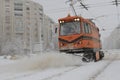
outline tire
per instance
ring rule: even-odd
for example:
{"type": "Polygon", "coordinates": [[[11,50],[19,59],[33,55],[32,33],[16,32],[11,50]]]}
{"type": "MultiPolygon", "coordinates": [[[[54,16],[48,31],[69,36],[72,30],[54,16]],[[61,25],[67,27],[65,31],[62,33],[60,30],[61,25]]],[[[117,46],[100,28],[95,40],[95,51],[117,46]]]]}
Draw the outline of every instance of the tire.
{"type": "Polygon", "coordinates": [[[95,56],[94,62],[96,62],[100,60],[103,60],[101,59],[105,56],[104,55],[103,51],[99,51],[99,59],[95,58],[98,56],[95,55],[98,55],[96,51],[95,53],[94,57],[95,56]]]}
{"type": "Polygon", "coordinates": [[[100,59],[103,59],[104,55],[103,51],[100,51],[100,59]]]}
{"type": "Polygon", "coordinates": [[[82,60],[82,61],[87,62],[93,61],[94,59],[94,53],[90,52],[86,53],[84,53],[82,60]]]}

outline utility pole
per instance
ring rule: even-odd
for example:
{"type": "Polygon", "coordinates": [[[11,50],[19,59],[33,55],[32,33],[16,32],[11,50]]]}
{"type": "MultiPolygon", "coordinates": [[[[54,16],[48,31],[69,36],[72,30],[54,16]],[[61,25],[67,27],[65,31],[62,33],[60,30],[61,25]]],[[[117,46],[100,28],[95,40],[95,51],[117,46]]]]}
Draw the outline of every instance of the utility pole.
{"type": "Polygon", "coordinates": [[[82,3],[82,0],[77,0],[79,1],[81,6],[85,9],[88,10],[88,7],[82,3]]]}
{"type": "Polygon", "coordinates": [[[74,13],[74,15],[78,16],[77,15],[77,14],[74,7],[72,3],[68,5],[72,6],[71,7],[74,13]]]}
{"type": "Polygon", "coordinates": [[[119,6],[120,2],[120,1],[116,0],[111,2],[113,2],[113,5],[116,5],[117,11],[117,13],[118,23],[119,25],[119,20],[120,20],[119,16],[120,16],[118,4],[119,6]]]}
{"type": "Polygon", "coordinates": [[[75,2],[73,0],[69,0],[67,1],[66,2],[66,3],[70,2],[70,4],[69,4],[72,9],[72,10],[75,16],[76,15],[77,17],[77,14],[74,7],[75,2]]]}
{"type": "Polygon", "coordinates": [[[75,10],[74,5],[75,3],[79,2],[82,7],[86,10],[88,10],[88,7],[82,3],[82,0],[77,0],[76,2],[73,0],[70,0],[66,1],[66,3],[69,2],[71,3],[69,4],[71,7],[74,13],[74,15],[78,16],[77,15],[77,14],[75,10]]]}
{"type": "Polygon", "coordinates": [[[119,1],[115,0],[115,5],[118,6],[118,2],[119,1]]]}

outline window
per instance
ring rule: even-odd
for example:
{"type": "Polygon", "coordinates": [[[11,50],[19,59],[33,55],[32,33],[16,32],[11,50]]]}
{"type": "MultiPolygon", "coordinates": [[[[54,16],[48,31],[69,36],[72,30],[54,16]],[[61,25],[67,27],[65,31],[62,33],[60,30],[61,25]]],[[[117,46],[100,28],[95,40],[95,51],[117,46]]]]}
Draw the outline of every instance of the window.
{"type": "Polygon", "coordinates": [[[38,37],[38,34],[36,32],[35,37],[38,37]]]}
{"type": "Polygon", "coordinates": [[[66,35],[79,34],[80,32],[80,22],[76,22],[72,21],[74,22],[69,22],[61,23],[60,26],[60,35],[66,35]]]}
{"type": "Polygon", "coordinates": [[[30,21],[26,21],[26,24],[29,25],[30,25],[30,21]]]}
{"type": "Polygon", "coordinates": [[[5,20],[10,20],[10,16],[5,16],[5,20]]]}
{"type": "Polygon", "coordinates": [[[10,2],[10,0],[5,0],[5,2],[10,2]]]}
{"type": "Polygon", "coordinates": [[[10,24],[10,21],[5,21],[6,24],[10,24]]]}
{"type": "Polygon", "coordinates": [[[23,4],[21,3],[14,3],[14,10],[19,11],[23,11],[23,4]]]}
{"type": "Polygon", "coordinates": [[[6,6],[5,11],[10,11],[10,9],[11,8],[7,7],[6,6]]]}
{"type": "Polygon", "coordinates": [[[35,26],[38,26],[37,22],[36,24],[35,22],[35,26]]]}
{"type": "Polygon", "coordinates": [[[5,22],[6,24],[10,24],[10,16],[5,16],[5,22]]]}
{"type": "Polygon", "coordinates": [[[26,19],[29,20],[30,20],[30,17],[27,16],[26,19]]]}
{"type": "Polygon", "coordinates": [[[5,34],[8,36],[10,36],[10,33],[8,32],[5,34]]]}
{"type": "Polygon", "coordinates": [[[83,23],[83,32],[87,33],[91,33],[91,28],[89,24],[87,23],[83,23]]]}
{"type": "Polygon", "coordinates": [[[37,13],[34,13],[34,15],[37,15],[37,13]]]}
{"type": "Polygon", "coordinates": [[[43,16],[43,13],[41,12],[38,13],[40,14],[38,15],[43,16]]]}
{"type": "Polygon", "coordinates": [[[43,9],[41,8],[38,9],[41,11],[43,11],[43,9]]]}
{"type": "Polygon", "coordinates": [[[30,10],[29,6],[28,8],[27,6],[26,10],[30,10]]]}
{"type": "Polygon", "coordinates": [[[42,16],[41,18],[40,16],[40,20],[43,20],[42,16]]]}
{"type": "Polygon", "coordinates": [[[10,28],[9,26],[5,28],[7,29],[5,30],[8,30],[9,32],[10,28]]]}
{"type": "Polygon", "coordinates": [[[15,6],[23,6],[23,4],[21,3],[14,3],[15,6]]]}
{"type": "Polygon", "coordinates": [[[29,5],[31,3],[27,2],[26,1],[26,5],[29,5]]]}
{"type": "Polygon", "coordinates": [[[18,32],[23,32],[24,30],[23,22],[22,19],[16,19],[15,24],[15,31],[18,32]]]}
{"type": "Polygon", "coordinates": [[[19,11],[23,11],[23,9],[17,8],[16,8],[13,10],[19,11]]]}
{"type": "Polygon", "coordinates": [[[31,34],[27,33],[25,34],[28,36],[31,34]]]}
{"type": "Polygon", "coordinates": [[[23,16],[23,14],[21,14],[15,13],[15,16],[23,16]]]}
{"type": "Polygon", "coordinates": [[[10,5],[8,4],[6,4],[5,7],[7,8],[8,7],[9,9],[10,5]]]}
{"type": "Polygon", "coordinates": [[[10,15],[10,10],[5,10],[5,14],[7,15],[10,15]]]}
{"type": "Polygon", "coordinates": [[[30,15],[30,12],[26,12],[27,15],[30,15]]]}
{"type": "Polygon", "coordinates": [[[30,38],[27,38],[28,41],[30,41],[30,38]]]}

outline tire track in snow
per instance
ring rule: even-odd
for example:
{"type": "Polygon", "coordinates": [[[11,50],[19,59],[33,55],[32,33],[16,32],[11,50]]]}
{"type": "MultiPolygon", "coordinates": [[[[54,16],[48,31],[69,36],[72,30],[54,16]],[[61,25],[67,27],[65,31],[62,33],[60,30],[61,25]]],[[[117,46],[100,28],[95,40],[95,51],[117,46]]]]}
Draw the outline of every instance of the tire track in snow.
{"type": "MultiPolygon", "coordinates": [[[[23,75],[14,76],[10,78],[4,79],[5,80],[18,80],[16,79],[20,80],[28,77],[31,76],[37,76],[35,75],[39,73],[39,71],[35,71],[37,72],[33,72],[22,74],[23,75]]],[[[60,76],[66,73],[76,69],[81,66],[76,66],[74,67],[73,67],[69,69],[67,69],[61,72],[59,72],[48,77],[43,78],[41,79],[37,79],[40,80],[48,80],[53,78],[56,77],[60,76]]],[[[28,78],[28,79],[29,79],[30,78],[28,78]]]]}
{"type": "Polygon", "coordinates": [[[47,77],[43,79],[38,79],[41,80],[51,80],[53,78],[58,77],[65,74],[66,73],[70,72],[80,67],[81,66],[76,66],[72,68],[59,73],[51,76],[49,77],[47,77]]]}
{"type": "Polygon", "coordinates": [[[15,76],[5,79],[3,80],[14,80],[22,78],[29,76],[30,76],[34,75],[38,73],[38,71],[34,72],[32,72],[19,75],[15,76]]]}
{"type": "Polygon", "coordinates": [[[91,78],[90,76],[89,80],[96,80],[97,77],[101,74],[102,74],[103,71],[111,64],[115,61],[118,56],[118,54],[116,54],[106,65],[96,72],[96,74],[94,74],[91,78]]]}

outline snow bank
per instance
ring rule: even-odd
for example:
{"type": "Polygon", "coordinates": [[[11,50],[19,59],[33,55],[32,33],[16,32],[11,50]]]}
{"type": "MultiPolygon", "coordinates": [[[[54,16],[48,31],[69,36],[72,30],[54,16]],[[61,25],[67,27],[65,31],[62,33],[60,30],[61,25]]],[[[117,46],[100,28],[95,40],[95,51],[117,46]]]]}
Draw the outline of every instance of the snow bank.
{"type": "Polygon", "coordinates": [[[17,70],[17,72],[21,71],[32,70],[36,70],[40,69],[40,70],[48,68],[62,67],[71,66],[81,65],[82,62],[80,57],[71,55],[69,54],[62,54],[55,52],[57,53],[53,52],[48,52],[50,53],[45,53],[40,55],[36,55],[32,57],[29,57],[28,59],[28,57],[21,60],[15,62],[15,63],[4,66],[0,66],[3,67],[5,68],[1,70],[0,69],[0,73],[1,71],[3,72],[5,71],[10,72],[14,72],[12,71],[16,72],[17,70]]]}
{"type": "Polygon", "coordinates": [[[109,36],[109,37],[106,38],[103,43],[103,48],[106,49],[120,49],[120,35],[119,37],[120,33],[120,25],[119,23],[118,27],[117,27],[113,30],[109,36]]]}
{"type": "Polygon", "coordinates": [[[105,53],[104,56],[103,60],[111,60],[115,58],[116,60],[120,60],[120,50],[118,49],[110,49],[112,50],[107,50],[103,52],[105,53]]]}

